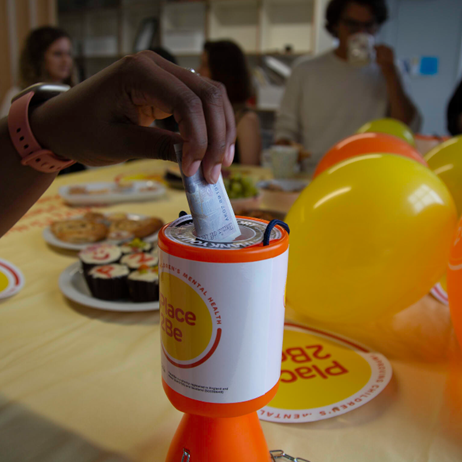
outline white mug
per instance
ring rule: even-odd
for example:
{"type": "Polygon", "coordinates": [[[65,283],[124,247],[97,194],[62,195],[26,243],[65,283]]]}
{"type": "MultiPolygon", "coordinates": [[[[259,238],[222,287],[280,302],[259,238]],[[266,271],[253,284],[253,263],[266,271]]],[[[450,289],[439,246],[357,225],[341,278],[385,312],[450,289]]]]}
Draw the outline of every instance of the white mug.
{"type": "Polygon", "coordinates": [[[299,150],[297,147],[289,146],[284,146],[274,145],[270,147],[271,165],[274,178],[290,178],[294,176],[299,154],[299,150]]]}
{"type": "Polygon", "coordinates": [[[371,63],[375,58],[375,51],[374,47],[375,43],[375,40],[373,36],[369,34],[360,32],[349,37],[348,41],[347,52],[347,58],[349,63],[356,66],[360,67],[365,66],[371,63]]]}

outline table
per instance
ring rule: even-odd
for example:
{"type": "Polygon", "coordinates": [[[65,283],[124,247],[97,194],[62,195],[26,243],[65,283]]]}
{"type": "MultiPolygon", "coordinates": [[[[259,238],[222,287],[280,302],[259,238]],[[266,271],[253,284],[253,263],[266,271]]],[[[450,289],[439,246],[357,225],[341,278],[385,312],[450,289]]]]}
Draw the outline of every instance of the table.
{"type": "MultiPolygon", "coordinates": [[[[20,293],[0,303],[0,461],[5,462],[29,461],[132,462],[163,461],[173,434],[181,417],[164,395],[160,380],[159,312],[131,313],[104,312],[73,303],[63,297],[58,288],[58,277],[65,268],[76,260],[74,252],[53,250],[43,241],[41,234],[48,218],[79,214],[83,210],[64,206],[57,195],[58,186],[80,182],[113,180],[120,173],[151,172],[162,173],[166,164],[160,161],[141,161],[118,166],[59,177],[38,203],[0,242],[0,257],[9,260],[23,270],[27,283],[20,293]]],[[[462,356],[456,342],[447,307],[428,296],[393,318],[372,324],[351,326],[326,326],[331,330],[348,336],[386,355],[394,368],[394,377],[383,393],[366,405],[344,415],[320,422],[288,425],[261,422],[270,447],[316,462],[405,462],[453,462],[462,460],[462,356]]],[[[180,210],[188,210],[184,193],[169,189],[164,199],[146,203],[120,204],[101,210],[122,211],[160,216],[167,221],[175,219],[180,210]]],[[[307,322],[288,308],[287,317],[293,320],[307,322]]],[[[267,177],[268,171],[252,170],[256,176],[267,177]]]]}

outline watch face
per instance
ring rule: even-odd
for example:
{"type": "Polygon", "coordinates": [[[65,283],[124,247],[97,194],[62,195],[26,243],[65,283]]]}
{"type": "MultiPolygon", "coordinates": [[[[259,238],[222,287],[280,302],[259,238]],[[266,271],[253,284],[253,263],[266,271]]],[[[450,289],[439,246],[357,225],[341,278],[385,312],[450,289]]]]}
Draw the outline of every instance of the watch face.
{"type": "Polygon", "coordinates": [[[62,84],[38,83],[28,87],[16,95],[11,101],[13,102],[28,93],[33,92],[34,94],[33,100],[33,104],[38,104],[46,101],[51,98],[69,90],[70,86],[62,84]]]}

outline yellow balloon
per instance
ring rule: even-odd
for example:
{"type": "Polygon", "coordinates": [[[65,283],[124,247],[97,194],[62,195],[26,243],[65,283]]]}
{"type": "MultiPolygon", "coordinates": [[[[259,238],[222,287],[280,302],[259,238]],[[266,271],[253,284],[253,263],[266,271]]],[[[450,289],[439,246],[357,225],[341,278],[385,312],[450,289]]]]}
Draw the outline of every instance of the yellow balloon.
{"type": "Polygon", "coordinates": [[[409,127],[400,121],[390,118],[384,118],[371,121],[362,126],[356,133],[365,133],[369,132],[389,134],[407,141],[410,145],[415,146],[415,141],[414,136],[412,132],[409,127]]]}
{"type": "Polygon", "coordinates": [[[428,293],[445,271],[456,223],[456,210],[450,194],[443,182],[427,168],[410,159],[389,154],[369,154],[348,159],[323,172],[304,190],[290,210],[286,220],[291,229],[287,291],[287,304],[302,315],[326,322],[359,322],[372,320],[395,313],[409,306],[428,293]]]}
{"type": "Polygon", "coordinates": [[[433,149],[425,155],[425,159],[429,167],[447,186],[455,202],[459,216],[462,216],[462,136],[457,136],[446,141],[433,149]]]}

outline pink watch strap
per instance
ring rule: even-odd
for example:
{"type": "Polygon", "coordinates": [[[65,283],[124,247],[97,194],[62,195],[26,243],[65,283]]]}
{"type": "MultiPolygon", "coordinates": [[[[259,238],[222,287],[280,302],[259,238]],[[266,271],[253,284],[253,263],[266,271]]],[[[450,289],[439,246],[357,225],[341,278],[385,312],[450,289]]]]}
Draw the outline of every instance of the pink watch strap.
{"type": "Polygon", "coordinates": [[[29,104],[34,95],[32,91],[14,101],[10,109],[8,117],[8,127],[11,139],[16,150],[22,159],[21,164],[29,166],[41,172],[49,173],[56,172],[73,165],[76,161],[59,158],[49,150],[43,149],[37,141],[32,132],[29,122],[29,104]]]}

